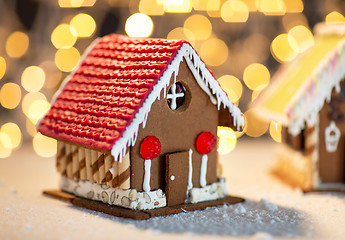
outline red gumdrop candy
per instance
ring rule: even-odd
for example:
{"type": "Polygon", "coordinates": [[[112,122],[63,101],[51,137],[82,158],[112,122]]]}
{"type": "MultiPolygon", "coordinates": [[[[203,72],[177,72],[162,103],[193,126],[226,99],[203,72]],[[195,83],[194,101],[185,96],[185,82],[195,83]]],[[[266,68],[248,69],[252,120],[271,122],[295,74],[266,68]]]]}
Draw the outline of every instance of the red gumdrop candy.
{"type": "Polygon", "coordinates": [[[217,141],[216,137],[210,132],[203,132],[197,137],[196,141],[196,145],[197,151],[201,154],[207,154],[209,153],[216,147],[217,141]]]}
{"type": "Polygon", "coordinates": [[[145,138],[142,143],[141,146],[140,152],[142,157],[146,160],[156,158],[161,152],[161,144],[158,138],[154,136],[149,136],[145,138]]]}

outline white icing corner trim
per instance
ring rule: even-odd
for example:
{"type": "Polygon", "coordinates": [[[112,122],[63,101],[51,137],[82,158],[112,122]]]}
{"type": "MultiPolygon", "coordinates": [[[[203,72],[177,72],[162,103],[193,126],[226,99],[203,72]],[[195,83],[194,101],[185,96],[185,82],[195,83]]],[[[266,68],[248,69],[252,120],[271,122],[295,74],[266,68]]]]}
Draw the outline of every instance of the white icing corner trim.
{"type": "Polygon", "coordinates": [[[219,110],[222,104],[229,109],[230,114],[233,116],[233,120],[234,126],[236,126],[238,130],[244,125],[244,119],[240,111],[230,100],[220,86],[217,80],[212,75],[193,48],[188,44],[186,43],[179,49],[177,54],[165,71],[137,113],[131,124],[127,127],[122,136],[114,145],[112,148],[111,153],[115,160],[116,161],[120,161],[125,154],[128,146],[133,146],[136,142],[139,126],[142,122],[144,128],[152,105],[156,100],[160,98],[161,91],[164,89],[164,97],[167,98],[167,88],[169,85],[172,74],[174,74],[174,81],[176,82],[177,75],[179,71],[180,63],[185,59],[188,66],[192,72],[199,85],[209,96],[213,104],[217,104],[219,110]]]}
{"type": "Polygon", "coordinates": [[[192,203],[214,200],[227,196],[227,192],[226,188],[225,179],[220,179],[220,181],[206,186],[201,188],[192,188],[190,191],[190,196],[189,201],[192,203]]]}

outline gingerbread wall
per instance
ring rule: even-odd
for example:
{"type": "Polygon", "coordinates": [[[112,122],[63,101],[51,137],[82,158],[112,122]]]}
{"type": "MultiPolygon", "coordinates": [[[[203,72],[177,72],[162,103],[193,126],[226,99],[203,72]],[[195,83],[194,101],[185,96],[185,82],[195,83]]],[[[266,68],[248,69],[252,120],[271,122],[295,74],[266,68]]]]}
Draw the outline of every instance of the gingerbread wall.
{"type": "MultiPolygon", "coordinates": [[[[192,181],[194,187],[200,187],[199,179],[200,175],[201,156],[197,151],[195,147],[195,141],[198,135],[204,131],[209,131],[217,137],[218,113],[217,106],[211,103],[209,96],[201,89],[184,61],[181,64],[177,79],[183,84],[186,89],[186,97],[184,105],[179,109],[174,111],[170,109],[164,96],[164,92],[162,89],[160,100],[155,101],[148,116],[146,127],[140,126],[136,145],[130,148],[131,168],[131,188],[143,191],[144,161],[140,154],[140,148],[142,140],[148,136],[156,136],[160,141],[162,146],[161,153],[157,158],[152,160],[150,185],[152,190],[161,189],[165,190],[165,153],[170,153],[183,151],[187,151],[191,148],[193,151],[193,177],[192,181]]],[[[217,181],[217,154],[216,149],[208,155],[207,172],[206,179],[208,184],[217,181]]],[[[169,90],[174,81],[172,76],[168,90],[169,90]]]]}
{"type": "Polygon", "coordinates": [[[345,116],[345,98],[341,96],[341,93],[337,93],[334,89],[332,95],[332,99],[330,103],[325,103],[320,113],[319,138],[319,173],[321,182],[345,182],[345,116]],[[330,123],[331,119],[335,120],[336,126],[341,130],[341,135],[336,152],[327,152],[325,145],[325,129],[330,123]]]}

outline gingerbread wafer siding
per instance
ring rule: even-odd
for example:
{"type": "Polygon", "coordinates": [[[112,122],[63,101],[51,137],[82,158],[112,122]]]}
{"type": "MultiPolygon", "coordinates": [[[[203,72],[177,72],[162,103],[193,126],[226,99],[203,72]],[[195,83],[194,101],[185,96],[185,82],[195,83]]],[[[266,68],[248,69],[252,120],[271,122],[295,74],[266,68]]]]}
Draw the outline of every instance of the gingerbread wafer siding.
{"type": "Polygon", "coordinates": [[[119,167],[118,166],[119,183],[119,187],[122,189],[129,189],[130,187],[130,157],[129,150],[122,160],[118,163],[119,167]]]}
{"type": "Polygon", "coordinates": [[[98,167],[99,177],[97,183],[99,184],[103,184],[103,180],[105,176],[105,171],[104,160],[105,154],[101,152],[98,152],[98,167]]]}
{"type": "Polygon", "coordinates": [[[72,145],[72,162],[73,160],[72,167],[73,175],[73,179],[77,180],[80,179],[79,170],[79,164],[78,151],[78,147],[74,145],[72,145]]]}
{"type": "Polygon", "coordinates": [[[92,182],[92,165],[91,154],[91,150],[87,148],[85,148],[85,153],[86,169],[86,177],[88,181],[92,182]]]}
{"type": "Polygon", "coordinates": [[[81,147],[79,147],[78,150],[79,169],[79,176],[81,180],[83,180],[87,179],[86,168],[86,163],[85,152],[85,148],[81,147]]]}
{"type": "Polygon", "coordinates": [[[98,161],[98,155],[97,151],[93,150],[91,150],[91,162],[92,166],[91,164],[92,172],[92,178],[91,182],[95,182],[97,183],[99,178],[99,174],[98,161]]]}
{"type": "Polygon", "coordinates": [[[109,154],[105,156],[104,163],[104,172],[105,170],[104,179],[101,181],[105,184],[106,184],[111,187],[112,186],[112,182],[111,182],[113,178],[113,175],[110,169],[114,166],[112,165],[116,163],[113,158],[110,154],[109,154]]]}
{"type": "Polygon", "coordinates": [[[318,139],[319,131],[319,117],[317,116],[316,115],[314,123],[311,127],[307,124],[306,148],[306,152],[307,156],[310,160],[310,165],[309,186],[312,188],[316,188],[320,182],[318,166],[319,158],[319,137],[318,139]]]}
{"type": "Polygon", "coordinates": [[[57,149],[56,162],[56,166],[59,173],[62,174],[65,170],[66,172],[66,150],[65,143],[61,141],[57,141],[57,149]]]}
{"type": "Polygon", "coordinates": [[[73,163],[72,152],[72,148],[71,144],[66,144],[66,171],[67,177],[72,178],[73,176],[73,163]]]}

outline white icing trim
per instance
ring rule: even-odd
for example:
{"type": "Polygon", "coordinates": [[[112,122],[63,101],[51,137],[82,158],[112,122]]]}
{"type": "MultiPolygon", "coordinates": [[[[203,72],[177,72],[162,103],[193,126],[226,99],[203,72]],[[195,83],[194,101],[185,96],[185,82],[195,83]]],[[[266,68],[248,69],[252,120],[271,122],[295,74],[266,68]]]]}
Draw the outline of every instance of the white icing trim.
{"type": "Polygon", "coordinates": [[[325,128],[325,144],[327,152],[336,152],[341,135],[341,131],[340,130],[336,125],[334,121],[331,121],[329,125],[325,128]]]}
{"type": "Polygon", "coordinates": [[[219,111],[221,104],[228,108],[230,113],[233,117],[233,123],[239,131],[244,125],[244,119],[240,111],[229,99],[217,81],[209,71],[196,52],[189,44],[186,43],[182,45],[174,59],[165,71],[137,113],[132,122],[126,129],[120,139],[116,141],[116,142],[112,148],[111,153],[116,161],[120,161],[125,154],[128,146],[133,146],[136,142],[139,126],[142,122],[144,128],[152,105],[160,96],[161,91],[164,90],[164,96],[166,99],[166,88],[169,86],[171,77],[174,73],[174,81],[175,83],[179,69],[180,64],[185,58],[187,64],[192,72],[199,85],[209,96],[212,102],[218,106],[219,111]],[[199,71],[202,75],[200,77],[199,71]],[[215,99],[213,95],[217,96],[215,99]]]}
{"type": "Polygon", "coordinates": [[[146,192],[150,192],[150,184],[151,168],[151,161],[150,159],[146,160],[145,158],[144,165],[144,175],[143,186],[143,190],[146,192]]]}
{"type": "Polygon", "coordinates": [[[182,97],[184,97],[185,94],[183,92],[179,93],[176,93],[176,83],[171,86],[171,94],[167,94],[167,99],[171,99],[171,103],[170,107],[172,110],[176,110],[177,104],[176,102],[177,98],[182,97]]]}
{"type": "Polygon", "coordinates": [[[200,171],[200,183],[201,187],[205,187],[206,186],[206,182],[207,166],[208,157],[205,153],[204,155],[202,155],[200,171]]]}
{"type": "Polygon", "coordinates": [[[188,180],[187,191],[187,195],[186,193],[187,197],[188,197],[190,189],[194,188],[193,187],[192,179],[193,171],[192,160],[192,156],[193,150],[191,149],[189,149],[189,165],[188,180]]]}
{"type": "Polygon", "coordinates": [[[220,179],[220,181],[206,186],[202,188],[195,188],[191,189],[190,193],[190,197],[189,201],[192,203],[207,201],[218,199],[227,196],[226,184],[224,179],[220,179]]]}
{"type": "MultiPolygon", "coordinates": [[[[51,106],[55,103],[58,97],[61,93],[66,85],[69,81],[74,75],[76,71],[80,68],[85,59],[94,47],[100,40],[102,38],[96,38],[86,49],[81,57],[79,62],[78,64],[71,73],[69,73],[67,77],[64,79],[59,88],[58,91],[56,91],[51,100],[51,106]]],[[[46,113],[41,119],[40,118],[36,124],[36,128],[37,130],[41,122],[46,116],[46,113]]]]}
{"type": "Polygon", "coordinates": [[[138,192],[134,189],[127,189],[113,188],[106,185],[101,185],[94,183],[92,183],[87,180],[82,180],[76,181],[66,177],[62,177],[60,183],[61,189],[65,191],[81,197],[89,199],[103,202],[111,205],[115,205],[131,209],[135,209],[142,210],[158,208],[166,206],[166,199],[165,195],[161,189],[153,191],[147,192],[138,192]]]}

